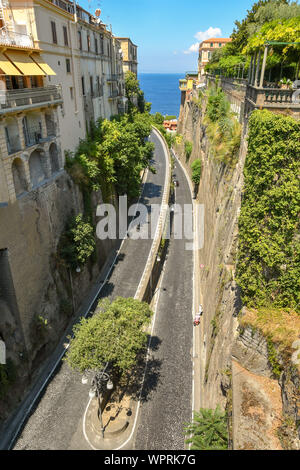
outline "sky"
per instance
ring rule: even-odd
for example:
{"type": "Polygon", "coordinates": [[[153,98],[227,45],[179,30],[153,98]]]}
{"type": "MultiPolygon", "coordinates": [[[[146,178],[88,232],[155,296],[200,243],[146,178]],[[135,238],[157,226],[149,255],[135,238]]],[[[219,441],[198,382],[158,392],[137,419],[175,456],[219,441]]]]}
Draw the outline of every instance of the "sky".
{"type": "Polygon", "coordinates": [[[234,27],[234,21],[243,19],[255,0],[164,0],[76,0],[81,6],[93,14],[97,8],[101,8],[101,18],[104,23],[112,26],[113,35],[129,38],[138,46],[138,73],[183,73],[190,71],[197,70],[197,45],[203,40],[212,37],[229,37],[234,27]]]}

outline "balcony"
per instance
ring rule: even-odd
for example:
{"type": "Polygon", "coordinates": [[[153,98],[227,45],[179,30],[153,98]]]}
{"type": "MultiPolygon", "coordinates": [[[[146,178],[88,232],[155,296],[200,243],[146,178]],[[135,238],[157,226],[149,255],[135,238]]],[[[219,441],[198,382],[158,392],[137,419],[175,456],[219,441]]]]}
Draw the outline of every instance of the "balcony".
{"type": "Polygon", "coordinates": [[[19,136],[17,135],[10,135],[7,131],[6,137],[6,141],[8,153],[10,155],[20,151],[21,150],[21,146],[19,136]]]}
{"type": "Polygon", "coordinates": [[[117,90],[113,90],[110,94],[108,98],[109,100],[113,100],[121,97],[121,93],[117,90]]]}
{"type": "Polygon", "coordinates": [[[183,79],[179,80],[179,87],[180,91],[186,91],[187,89],[187,81],[186,79],[183,79]]]}
{"type": "Polygon", "coordinates": [[[62,0],[50,0],[51,2],[52,3],[62,9],[71,14],[74,14],[74,7],[72,3],[62,0]]]}
{"type": "Polygon", "coordinates": [[[23,47],[30,48],[34,48],[33,40],[32,40],[31,36],[11,31],[9,31],[5,28],[1,28],[0,31],[0,45],[13,46],[23,47]]]}
{"type": "Polygon", "coordinates": [[[119,74],[115,74],[111,75],[107,77],[107,81],[108,83],[113,82],[115,82],[121,79],[121,75],[119,74]]]}
{"type": "Polygon", "coordinates": [[[63,103],[60,86],[50,86],[48,87],[28,88],[20,89],[16,89],[5,91],[0,91],[0,115],[6,114],[12,112],[30,109],[38,107],[42,105],[57,105],[63,103]]]}
{"type": "Polygon", "coordinates": [[[293,96],[294,90],[287,89],[271,88],[260,88],[250,85],[248,85],[246,94],[246,98],[248,102],[252,107],[257,108],[275,108],[279,109],[294,108],[300,109],[300,104],[293,101],[293,96]]]}

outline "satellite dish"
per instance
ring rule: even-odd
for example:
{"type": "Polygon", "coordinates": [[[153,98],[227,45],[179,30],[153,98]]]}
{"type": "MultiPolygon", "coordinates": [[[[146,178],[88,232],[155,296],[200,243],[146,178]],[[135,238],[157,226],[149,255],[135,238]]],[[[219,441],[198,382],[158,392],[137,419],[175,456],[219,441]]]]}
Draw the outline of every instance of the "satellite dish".
{"type": "Polygon", "coordinates": [[[101,13],[101,9],[96,9],[95,14],[96,17],[100,17],[101,13]]]}

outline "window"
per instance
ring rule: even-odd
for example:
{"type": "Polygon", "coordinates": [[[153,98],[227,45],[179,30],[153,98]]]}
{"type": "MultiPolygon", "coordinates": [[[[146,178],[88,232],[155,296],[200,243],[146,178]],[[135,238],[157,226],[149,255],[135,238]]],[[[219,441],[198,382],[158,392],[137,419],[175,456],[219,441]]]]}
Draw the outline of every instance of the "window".
{"type": "Polygon", "coordinates": [[[87,35],[87,47],[89,52],[91,48],[91,46],[90,48],[91,44],[90,37],[91,36],[87,35]]]}
{"type": "Polygon", "coordinates": [[[213,47],[213,43],[210,43],[210,47],[212,48],[213,47]]]}
{"type": "Polygon", "coordinates": [[[57,44],[57,40],[56,25],[54,21],[51,21],[52,37],[53,43],[56,44],[57,44]]]}
{"type": "Polygon", "coordinates": [[[100,46],[101,54],[104,54],[104,37],[102,33],[100,36],[100,46]]]}
{"type": "Polygon", "coordinates": [[[94,77],[90,76],[90,88],[91,96],[95,95],[94,94],[93,85],[93,78],[94,77]]]}
{"type": "Polygon", "coordinates": [[[219,43],[219,47],[222,47],[222,43],[219,43]]]}
{"type": "Polygon", "coordinates": [[[82,50],[82,38],[81,31],[78,31],[78,37],[79,45],[79,49],[82,50]]]}
{"type": "Polygon", "coordinates": [[[95,46],[95,51],[97,55],[98,53],[98,41],[96,37],[97,36],[94,36],[95,46]]]}
{"type": "Polygon", "coordinates": [[[84,78],[83,75],[81,79],[82,83],[82,94],[85,95],[85,85],[84,78]]]}
{"type": "Polygon", "coordinates": [[[71,68],[70,59],[67,58],[66,61],[66,69],[67,73],[71,73],[71,68]]]}
{"type": "Polygon", "coordinates": [[[72,101],[74,97],[73,92],[73,87],[70,87],[70,95],[72,101]]]}
{"type": "Polygon", "coordinates": [[[64,45],[67,46],[68,46],[68,38],[67,27],[65,26],[63,26],[63,31],[64,41],[64,45]]]}
{"type": "Polygon", "coordinates": [[[100,90],[100,80],[99,76],[96,77],[97,87],[97,91],[99,96],[101,95],[100,90]]]}

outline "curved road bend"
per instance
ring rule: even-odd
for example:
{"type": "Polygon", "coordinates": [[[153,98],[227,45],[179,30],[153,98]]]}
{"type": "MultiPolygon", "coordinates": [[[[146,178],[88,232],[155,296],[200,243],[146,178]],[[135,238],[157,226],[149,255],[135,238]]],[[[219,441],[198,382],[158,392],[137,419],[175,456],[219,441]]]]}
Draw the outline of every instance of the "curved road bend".
{"type": "MultiPolygon", "coordinates": [[[[59,369],[47,387],[44,394],[28,420],[21,434],[15,444],[14,449],[19,450],[23,449],[44,450],[90,449],[84,437],[82,430],[82,420],[88,401],[89,385],[81,385],[81,374],[72,371],[66,363],[62,362],[59,369]]],[[[152,243],[152,239],[144,240],[137,240],[125,239],[116,263],[106,284],[102,290],[99,298],[110,296],[112,299],[118,296],[129,297],[134,297],[147,260],[152,243]]],[[[151,140],[155,145],[154,165],[156,169],[156,174],[149,173],[140,202],[147,205],[160,203],[163,193],[166,165],[166,158],[162,144],[152,131],[151,140]]]]}
{"type": "MultiPolygon", "coordinates": [[[[150,353],[137,428],[134,440],[134,450],[184,450],[183,424],[191,421],[192,409],[192,380],[193,366],[192,362],[193,334],[193,320],[192,316],[193,304],[193,251],[185,251],[185,240],[170,239],[168,258],[165,265],[157,308],[157,313],[152,342],[154,347],[150,353]]],[[[174,172],[180,185],[176,189],[176,204],[192,204],[189,186],[183,171],[177,162],[174,172]]]]}

